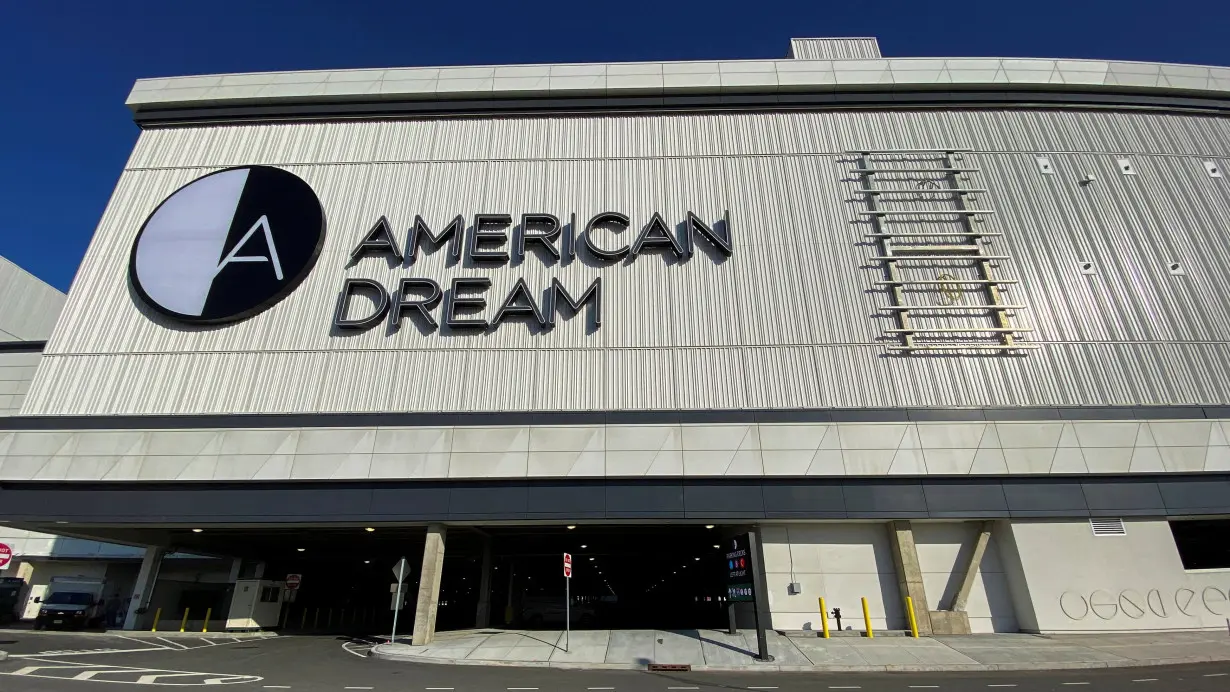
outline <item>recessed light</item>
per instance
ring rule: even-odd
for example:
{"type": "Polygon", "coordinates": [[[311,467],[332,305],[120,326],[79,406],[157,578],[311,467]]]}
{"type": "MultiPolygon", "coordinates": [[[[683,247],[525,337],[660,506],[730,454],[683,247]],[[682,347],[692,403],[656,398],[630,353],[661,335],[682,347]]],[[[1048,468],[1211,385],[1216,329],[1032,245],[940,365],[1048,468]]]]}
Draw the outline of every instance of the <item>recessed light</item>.
{"type": "Polygon", "coordinates": [[[593,557],[588,557],[589,561],[594,561],[595,558],[593,557]]]}
{"type": "Polygon", "coordinates": [[[700,558],[695,556],[694,561],[700,561],[700,558]]]}
{"type": "Polygon", "coordinates": [[[191,530],[194,533],[202,533],[203,531],[204,530],[199,528],[195,528],[191,530]]]}
{"type": "Polygon", "coordinates": [[[715,549],[721,548],[719,544],[714,544],[713,547],[715,549]]]}
{"type": "Polygon", "coordinates": [[[364,560],[364,564],[370,564],[370,560],[364,560]]]}
{"type": "Polygon", "coordinates": [[[371,527],[366,527],[365,530],[367,532],[374,532],[375,530],[375,528],[371,527]]]}
{"type": "Polygon", "coordinates": [[[706,529],[711,529],[715,528],[715,525],[710,524],[705,526],[706,529]]]}
{"type": "Polygon", "coordinates": [[[297,551],[299,552],[303,552],[307,549],[303,548],[297,548],[297,551]]]}
{"type": "Polygon", "coordinates": [[[573,530],[577,527],[574,525],[568,525],[566,528],[569,530],[573,530]]]}
{"type": "Polygon", "coordinates": [[[62,524],[61,525],[69,523],[66,521],[57,521],[54,523],[58,524],[62,524]]]}
{"type": "Polygon", "coordinates": [[[588,546],[585,544],[580,545],[581,549],[586,549],[588,546]]]}

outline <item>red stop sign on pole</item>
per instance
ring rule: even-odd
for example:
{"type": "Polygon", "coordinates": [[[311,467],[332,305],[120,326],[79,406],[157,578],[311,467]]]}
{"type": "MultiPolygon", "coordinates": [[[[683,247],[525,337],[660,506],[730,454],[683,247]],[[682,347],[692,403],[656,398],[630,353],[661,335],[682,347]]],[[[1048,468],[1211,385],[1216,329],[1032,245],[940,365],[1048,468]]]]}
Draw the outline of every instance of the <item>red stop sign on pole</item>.
{"type": "Polygon", "coordinates": [[[564,575],[567,579],[571,577],[572,569],[572,556],[568,553],[564,553],[563,560],[563,565],[564,575]]]}
{"type": "Polygon", "coordinates": [[[286,589],[295,590],[300,587],[302,578],[300,574],[288,574],[285,580],[286,589]]]}
{"type": "Polygon", "coordinates": [[[10,546],[6,544],[0,543],[0,569],[5,569],[11,561],[13,557],[13,552],[10,546]]]}

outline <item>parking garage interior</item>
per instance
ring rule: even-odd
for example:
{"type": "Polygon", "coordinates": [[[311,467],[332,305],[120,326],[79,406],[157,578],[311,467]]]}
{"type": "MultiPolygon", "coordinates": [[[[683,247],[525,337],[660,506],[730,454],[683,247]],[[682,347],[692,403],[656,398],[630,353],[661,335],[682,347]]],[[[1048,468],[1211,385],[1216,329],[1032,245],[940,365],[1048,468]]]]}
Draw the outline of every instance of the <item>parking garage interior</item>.
{"type": "MultiPolygon", "coordinates": [[[[571,624],[573,628],[615,629],[721,627],[726,623],[722,538],[737,532],[737,527],[693,524],[673,525],[541,525],[448,526],[436,628],[441,631],[479,626],[484,560],[489,559],[486,627],[522,629],[562,629],[564,625],[565,586],[563,553],[572,555],[571,624]]],[[[168,530],[161,539],[179,553],[218,556],[216,569],[227,570],[236,558],[242,558],[238,579],[262,578],[281,582],[289,573],[302,575],[301,585],[283,608],[278,628],[286,633],[331,631],[384,631],[391,628],[394,580],[392,567],[404,556],[411,568],[403,589],[403,609],[399,616],[399,632],[408,633],[412,626],[426,531],[424,526],[298,526],[272,529],[249,527],[168,530]]],[[[227,600],[213,585],[202,584],[200,589],[186,588],[163,618],[176,617],[184,608],[224,610],[227,600]]]]}

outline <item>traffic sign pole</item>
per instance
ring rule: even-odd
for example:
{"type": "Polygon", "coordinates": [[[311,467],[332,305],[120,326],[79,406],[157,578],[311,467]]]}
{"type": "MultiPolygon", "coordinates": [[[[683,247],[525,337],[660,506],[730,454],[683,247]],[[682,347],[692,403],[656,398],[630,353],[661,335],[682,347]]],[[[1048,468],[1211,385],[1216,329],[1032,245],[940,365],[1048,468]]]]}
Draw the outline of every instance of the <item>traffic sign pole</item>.
{"type": "Polygon", "coordinates": [[[396,634],[398,622],[398,618],[402,605],[402,588],[404,580],[408,573],[408,563],[403,556],[393,567],[393,571],[397,581],[397,587],[394,604],[394,610],[393,627],[390,640],[391,644],[396,642],[396,634]]]}
{"type": "Polygon", "coordinates": [[[570,642],[570,586],[572,567],[572,561],[570,553],[564,553],[563,565],[566,589],[566,597],[565,622],[566,626],[564,651],[568,653],[570,642]]]}

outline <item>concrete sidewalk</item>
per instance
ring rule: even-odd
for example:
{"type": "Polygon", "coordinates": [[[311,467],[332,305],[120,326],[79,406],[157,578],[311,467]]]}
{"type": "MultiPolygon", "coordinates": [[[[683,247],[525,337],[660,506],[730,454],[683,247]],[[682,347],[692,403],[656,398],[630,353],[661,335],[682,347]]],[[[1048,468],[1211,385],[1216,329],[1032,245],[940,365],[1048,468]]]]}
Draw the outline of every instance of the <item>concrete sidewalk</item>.
{"type": "Polygon", "coordinates": [[[714,630],[592,630],[571,632],[569,651],[564,651],[564,635],[558,631],[518,631],[484,629],[440,633],[432,645],[418,647],[405,644],[380,644],[372,649],[372,656],[388,660],[465,665],[498,665],[609,669],[643,669],[649,664],[690,664],[693,670],[850,671],[980,671],[1101,668],[1230,661],[1230,637],[1224,632],[1184,632],[1149,634],[1061,635],[994,634],[922,638],[894,637],[821,639],[814,635],[767,633],[773,663],[763,663],[753,658],[756,648],[755,632],[743,630],[737,636],[714,630]]]}

